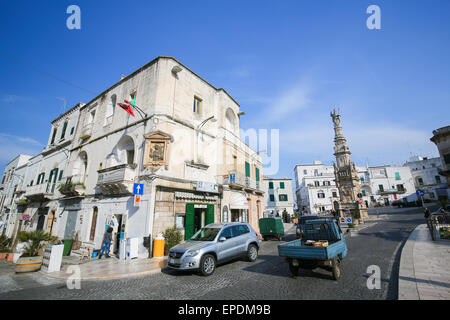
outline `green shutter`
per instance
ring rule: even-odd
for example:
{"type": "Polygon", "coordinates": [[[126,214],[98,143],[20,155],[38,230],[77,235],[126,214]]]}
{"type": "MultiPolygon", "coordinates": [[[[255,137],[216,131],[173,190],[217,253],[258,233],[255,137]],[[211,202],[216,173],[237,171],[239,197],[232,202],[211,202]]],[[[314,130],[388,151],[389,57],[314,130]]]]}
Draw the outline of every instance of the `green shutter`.
{"type": "Polygon", "coordinates": [[[259,168],[255,168],[255,171],[256,181],[260,181],[260,179],[259,168]]]}
{"type": "Polygon", "coordinates": [[[56,128],[54,128],[52,137],[51,142],[51,144],[53,144],[56,136],[57,131],[56,128]]]}
{"type": "Polygon", "coordinates": [[[285,188],[285,186],[284,182],[280,182],[280,188],[283,189],[285,188]]]}
{"type": "Polygon", "coordinates": [[[250,164],[247,162],[245,162],[245,175],[246,177],[250,177],[250,164]]]}
{"type": "Polygon", "coordinates": [[[63,170],[61,170],[59,174],[59,180],[58,178],[59,181],[62,180],[63,174],[63,170]]]}
{"type": "Polygon", "coordinates": [[[69,123],[65,122],[63,126],[61,137],[62,140],[64,138],[67,127],[67,124],[69,123]]]}
{"type": "Polygon", "coordinates": [[[269,182],[269,189],[273,189],[273,182],[269,182]]]}
{"type": "Polygon", "coordinates": [[[397,172],[395,174],[395,179],[397,180],[401,180],[400,174],[401,173],[397,172]]]}
{"type": "Polygon", "coordinates": [[[72,127],[70,133],[71,136],[74,132],[74,127],[72,127]]]}
{"type": "Polygon", "coordinates": [[[270,195],[270,201],[275,201],[275,199],[274,195],[270,195]]]}
{"type": "Polygon", "coordinates": [[[194,204],[186,204],[186,208],[185,227],[185,240],[186,240],[190,239],[193,235],[194,231],[194,214],[195,210],[194,208],[194,204]]]}
{"type": "Polygon", "coordinates": [[[207,225],[213,223],[214,223],[214,205],[208,205],[207,208],[206,214],[206,218],[205,225],[207,225]]]}

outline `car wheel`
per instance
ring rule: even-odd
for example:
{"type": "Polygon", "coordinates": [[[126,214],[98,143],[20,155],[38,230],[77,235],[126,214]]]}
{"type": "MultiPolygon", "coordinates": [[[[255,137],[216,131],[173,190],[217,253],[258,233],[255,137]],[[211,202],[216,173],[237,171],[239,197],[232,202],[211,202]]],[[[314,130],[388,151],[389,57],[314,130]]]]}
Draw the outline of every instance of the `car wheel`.
{"type": "Polygon", "coordinates": [[[216,261],[214,257],[210,254],[207,254],[203,256],[200,261],[200,271],[201,275],[205,276],[209,276],[213,274],[215,270],[216,266],[216,261]]]}
{"type": "Polygon", "coordinates": [[[332,261],[332,272],[333,278],[334,280],[338,280],[340,278],[341,274],[341,272],[338,259],[334,258],[332,261]]]}
{"type": "Polygon", "coordinates": [[[291,273],[294,277],[298,276],[299,266],[294,266],[292,262],[293,261],[289,262],[289,269],[291,273]]]}
{"type": "Polygon", "coordinates": [[[258,255],[258,249],[255,244],[251,244],[248,246],[247,255],[247,259],[249,262],[253,262],[257,259],[258,255]]]}

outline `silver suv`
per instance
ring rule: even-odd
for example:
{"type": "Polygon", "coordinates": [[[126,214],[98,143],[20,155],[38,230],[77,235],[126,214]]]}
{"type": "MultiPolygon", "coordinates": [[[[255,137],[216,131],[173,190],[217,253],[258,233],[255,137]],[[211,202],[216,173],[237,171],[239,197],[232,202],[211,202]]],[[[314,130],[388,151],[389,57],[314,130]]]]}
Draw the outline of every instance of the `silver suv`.
{"type": "Polygon", "coordinates": [[[246,257],[248,261],[252,262],[256,260],[258,256],[259,244],[258,238],[256,233],[248,223],[236,222],[231,223],[220,223],[210,224],[202,228],[188,240],[171,248],[168,259],[168,267],[172,269],[181,270],[199,270],[202,275],[207,276],[213,274],[217,265],[236,258],[242,256],[246,257]]]}

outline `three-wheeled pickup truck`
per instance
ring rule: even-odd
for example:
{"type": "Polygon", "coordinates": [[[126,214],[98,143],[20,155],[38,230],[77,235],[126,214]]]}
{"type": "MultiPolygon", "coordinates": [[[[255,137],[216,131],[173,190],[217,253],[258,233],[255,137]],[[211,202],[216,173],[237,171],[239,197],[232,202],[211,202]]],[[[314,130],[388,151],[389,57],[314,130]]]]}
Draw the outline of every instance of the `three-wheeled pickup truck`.
{"type": "Polygon", "coordinates": [[[348,252],[344,235],[341,230],[335,219],[316,219],[305,222],[304,233],[302,239],[285,243],[278,246],[278,250],[279,256],[284,257],[289,264],[290,271],[295,278],[298,274],[299,269],[313,269],[320,267],[331,271],[334,279],[339,279],[341,274],[340,267],[340,263],[346,256],[348,252]]]}

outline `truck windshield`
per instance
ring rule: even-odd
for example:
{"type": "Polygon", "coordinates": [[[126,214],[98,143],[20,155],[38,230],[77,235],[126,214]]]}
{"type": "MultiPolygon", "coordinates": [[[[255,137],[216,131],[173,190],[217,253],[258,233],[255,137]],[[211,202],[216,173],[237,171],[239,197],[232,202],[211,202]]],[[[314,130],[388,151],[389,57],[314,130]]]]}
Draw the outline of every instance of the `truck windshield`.
{"type": "Polygon", "coordinates": [[[222,228],[201,228],[197,233],[192,236],[190,240],[197,241],[213,241],[221,229],[222,228]]]}

